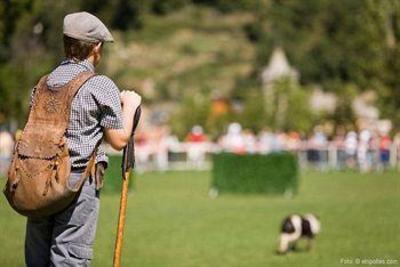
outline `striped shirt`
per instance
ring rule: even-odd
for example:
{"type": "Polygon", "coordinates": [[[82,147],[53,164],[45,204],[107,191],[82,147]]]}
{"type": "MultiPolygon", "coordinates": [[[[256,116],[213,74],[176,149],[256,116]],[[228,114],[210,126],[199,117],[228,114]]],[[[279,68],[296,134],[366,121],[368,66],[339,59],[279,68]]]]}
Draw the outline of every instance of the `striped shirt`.
{"type": "MultiPolygon", "coordinates": [[[[120,93],[118,88],[111,79],[103,75],[96,75],[88,80],[80,89],[72,102],[69,126],[66,133],[66,136],[73,168],[81,168],[86,166],[97,144],[101,143],[103,138],[104,129],[123,129],[122,118],[122,114],[120,97],[120,93]]],[[[80,73],[86,71],[94,72],[95,68],[89,61],[85,60],[77,63],[69,59],[65,60],[48,75],[47,84],[50,89],[55,90],[59,87],[64,85],[74,78],[80,73]]],[[[104,149],[100,146],[97,153],[96,162],[109,162],[105,154],[104,149]]]]}

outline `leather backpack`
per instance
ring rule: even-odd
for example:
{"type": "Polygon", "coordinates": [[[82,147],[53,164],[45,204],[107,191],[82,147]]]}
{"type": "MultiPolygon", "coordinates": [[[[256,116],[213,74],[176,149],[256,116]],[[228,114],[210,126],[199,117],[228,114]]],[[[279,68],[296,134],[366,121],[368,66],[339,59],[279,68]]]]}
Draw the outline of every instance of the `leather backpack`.
{"type": "Polygon", "coordinates": [[[39,217],[52,215],[64,209],[71,203],[94,168],[94,152],[90,159],[86,168],[78,182],[72,188],[68,182],[71,170],[71,165],[67,141],[65,135],[69,122],[72,100],[82,85],[95,74],[90,72],[82,72],[65,85],[55,90],[50,90],[47,85],[47,75],[41,78],[35,89],[29,116],[21,137],[16,144],[11,164],[8,171],[8,179],[4,191],[6,198],[13,209],[24,216],[33,217],[39,217]]]}

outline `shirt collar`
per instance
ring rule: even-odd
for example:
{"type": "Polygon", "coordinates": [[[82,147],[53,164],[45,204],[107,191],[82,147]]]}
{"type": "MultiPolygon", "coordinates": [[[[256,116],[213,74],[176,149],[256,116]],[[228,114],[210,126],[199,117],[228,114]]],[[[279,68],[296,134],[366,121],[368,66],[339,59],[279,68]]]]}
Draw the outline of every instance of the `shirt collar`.
{"type": "Polygon", "coordinates": [[[80,65],[88,70],[88,71],[95,72],[95,68],[93,64],[87,59],[77,62],[72,59],[68,59],[68,58],[61,62],[61,65],[70,64],[75,64],[80,65]]]}

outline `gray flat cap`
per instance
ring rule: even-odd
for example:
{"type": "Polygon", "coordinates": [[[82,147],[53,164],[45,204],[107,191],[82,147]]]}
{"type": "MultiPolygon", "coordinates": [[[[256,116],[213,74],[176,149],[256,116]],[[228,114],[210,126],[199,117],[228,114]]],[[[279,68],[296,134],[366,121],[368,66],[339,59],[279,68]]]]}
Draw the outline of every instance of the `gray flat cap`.
{"type": "Polygon", "coordinates": [[[113,42],[114,39],[110,32],[104,24],[95,16],[87,12],[78,12],[66,15],[64,19],[63,30],[64,35],[80,40],[92,42],[99,42],[97,41],[106,42],[113,42]]]}

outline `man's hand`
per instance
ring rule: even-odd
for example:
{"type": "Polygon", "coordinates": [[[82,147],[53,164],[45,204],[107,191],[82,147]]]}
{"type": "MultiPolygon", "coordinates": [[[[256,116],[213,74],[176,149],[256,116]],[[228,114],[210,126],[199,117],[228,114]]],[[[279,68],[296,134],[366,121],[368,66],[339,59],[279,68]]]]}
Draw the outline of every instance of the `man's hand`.
{"type": "Polygon", "coordinates": [[[123,129],[105,129],[105,136],[106,140],[114,149],[118,150],[122,150],[127,144],[130,138],[132,130],[133,124],[133,119],[135,112],[137,108],[141,103],[141,96],[136,93],[137,92],[131,91],[122,91],[120,96],[121,96],[122,111],[123,123],[123,129]]]}
{"type": "Polygon", "coordinates": [[[128,91],[124,90],[126,91],[122,91],[120,95],[121,99],[122,106],[123,112],[125,109],[129,109],[134,111],[134,113],[139,105],[140,105],[141,101],[141,96],[136,93],[137,92],[132,91],[128,91]]]}

